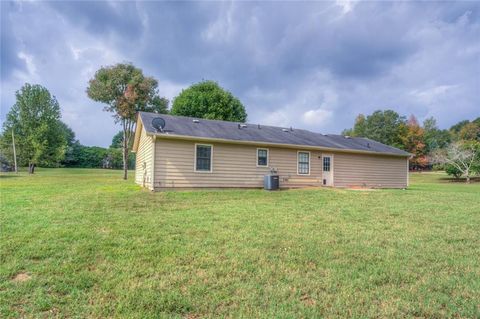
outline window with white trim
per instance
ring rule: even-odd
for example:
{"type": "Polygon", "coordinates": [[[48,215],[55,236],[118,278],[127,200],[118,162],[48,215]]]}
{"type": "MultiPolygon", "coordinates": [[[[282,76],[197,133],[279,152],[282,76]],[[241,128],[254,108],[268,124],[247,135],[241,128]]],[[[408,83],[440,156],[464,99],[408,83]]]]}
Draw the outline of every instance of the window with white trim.
{"type": "Polygon", "coordinates": [[[211,172],[212,170],[212,145],[198,144],[196,144],[195,159],[195,171],[200,172],[211,172]]]}
{"type": "Polygon", "coordinates": [[[268,149],[257,148],[257,166],[264,166],[264,167],[268,166],[268,149]]]}
{"type": "Polygon", "coordinates": [[[298,152],[298,174],[304,175],[308,175],[310,173],[309,168],[310,170],[310,153],[308,152],[298,152]]]}

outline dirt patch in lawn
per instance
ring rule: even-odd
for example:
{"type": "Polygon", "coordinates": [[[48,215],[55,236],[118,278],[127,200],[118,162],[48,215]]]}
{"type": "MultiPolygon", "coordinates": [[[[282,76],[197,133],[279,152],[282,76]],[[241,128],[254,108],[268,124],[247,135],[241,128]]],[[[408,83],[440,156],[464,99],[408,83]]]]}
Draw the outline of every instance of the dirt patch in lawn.
{"type": "Polygon", "coordinates": [[[28,274],[24,272],[20,272],[22,273],[19,273],[13,277],[12,281],[17,282],[23,282],[27,281],[31,279],[31,276],[28,274]]]}
{"type": "Polygon", "coordinates": [[[303,294],[300,299],[302,303],[306,306],[314,306],[316,303],[316,301],[308,295],[307,294],[303,294]]]}

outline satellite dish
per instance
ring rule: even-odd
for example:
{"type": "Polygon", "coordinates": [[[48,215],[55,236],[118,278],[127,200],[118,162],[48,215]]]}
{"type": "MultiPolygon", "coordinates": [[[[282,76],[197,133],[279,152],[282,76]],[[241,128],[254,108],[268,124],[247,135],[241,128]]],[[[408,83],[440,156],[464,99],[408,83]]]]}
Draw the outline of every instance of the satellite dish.
{"type": "Polygon", "coordinates": [[[152,120],[152,124],[153,128],[154,128],[158,131],[162,132],[164,128],[166,123],[164,119],[160,117],[157,117],[152,120]]]}

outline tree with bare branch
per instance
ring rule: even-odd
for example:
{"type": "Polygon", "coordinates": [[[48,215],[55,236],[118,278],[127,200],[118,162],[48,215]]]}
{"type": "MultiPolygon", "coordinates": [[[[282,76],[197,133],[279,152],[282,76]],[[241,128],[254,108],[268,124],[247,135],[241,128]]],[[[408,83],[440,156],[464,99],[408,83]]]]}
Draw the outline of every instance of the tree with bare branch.
{"type": "Polygon", "coordinates": [[[480,172],[480,143],[473,141],[459,141],[451,144],[445,149],[438,150],[432,153],[431,158],[432,163],[451,165],[460,173],[460,176],[465,176],[467,183],[470,183],[471,177],[475,174],[480,172]]]}
{"type": "Polygon", "coordinates": [[[161,113],[167,113],[168,100],[159,96],[157,88],[158,84],[154,78],[144,76],[142,70],[129,63],[103,67],[96,72],[94,77],[89,82],[87,93],[90,98],[96,101],[101,102],[106,104],[104,111],[112,112],[116,123],[121,123],[123,134],[122,148],[123,150],[123,157],[124,179],[127,180],[128,158],[130,141],[134,130],[135,121],[137,112],[142,111],[161,113]]]}

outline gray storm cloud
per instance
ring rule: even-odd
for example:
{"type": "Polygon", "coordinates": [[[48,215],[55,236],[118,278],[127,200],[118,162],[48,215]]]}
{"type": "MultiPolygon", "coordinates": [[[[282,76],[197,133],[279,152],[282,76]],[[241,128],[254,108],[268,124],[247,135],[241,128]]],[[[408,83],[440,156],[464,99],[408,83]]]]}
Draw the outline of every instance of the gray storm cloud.
{"type": "Polygon", "coordinates": [[[67,2],[1,2],[1,120],[14,102],[14,94],[25,82],[38,83],[47,87],[59,100],[65,122],[73,128],[81,142],[90,145],[109,145],[112,136],[118,130],[109,114],[102,111],[103,106],[88,99],[85,92],[88,81],[99,67],[128,60],[159,80],[161,93],[171,99],[183,88],[202,79],[213,79],[232,92],[245,104],[251,122],[299,127],[323,132],[336,133],[351,125],[357,113],[369,113],[380,108],[390,108],[406,115],[414,113],[421,119],[434,115],[442,127],[447,127],[460,120],[479,117],[480,61],[480,4],[475,2],[445,3],[439,2],[409,3],[355,2],[344,1],[327,3],[247,3],[67,2]]]}

